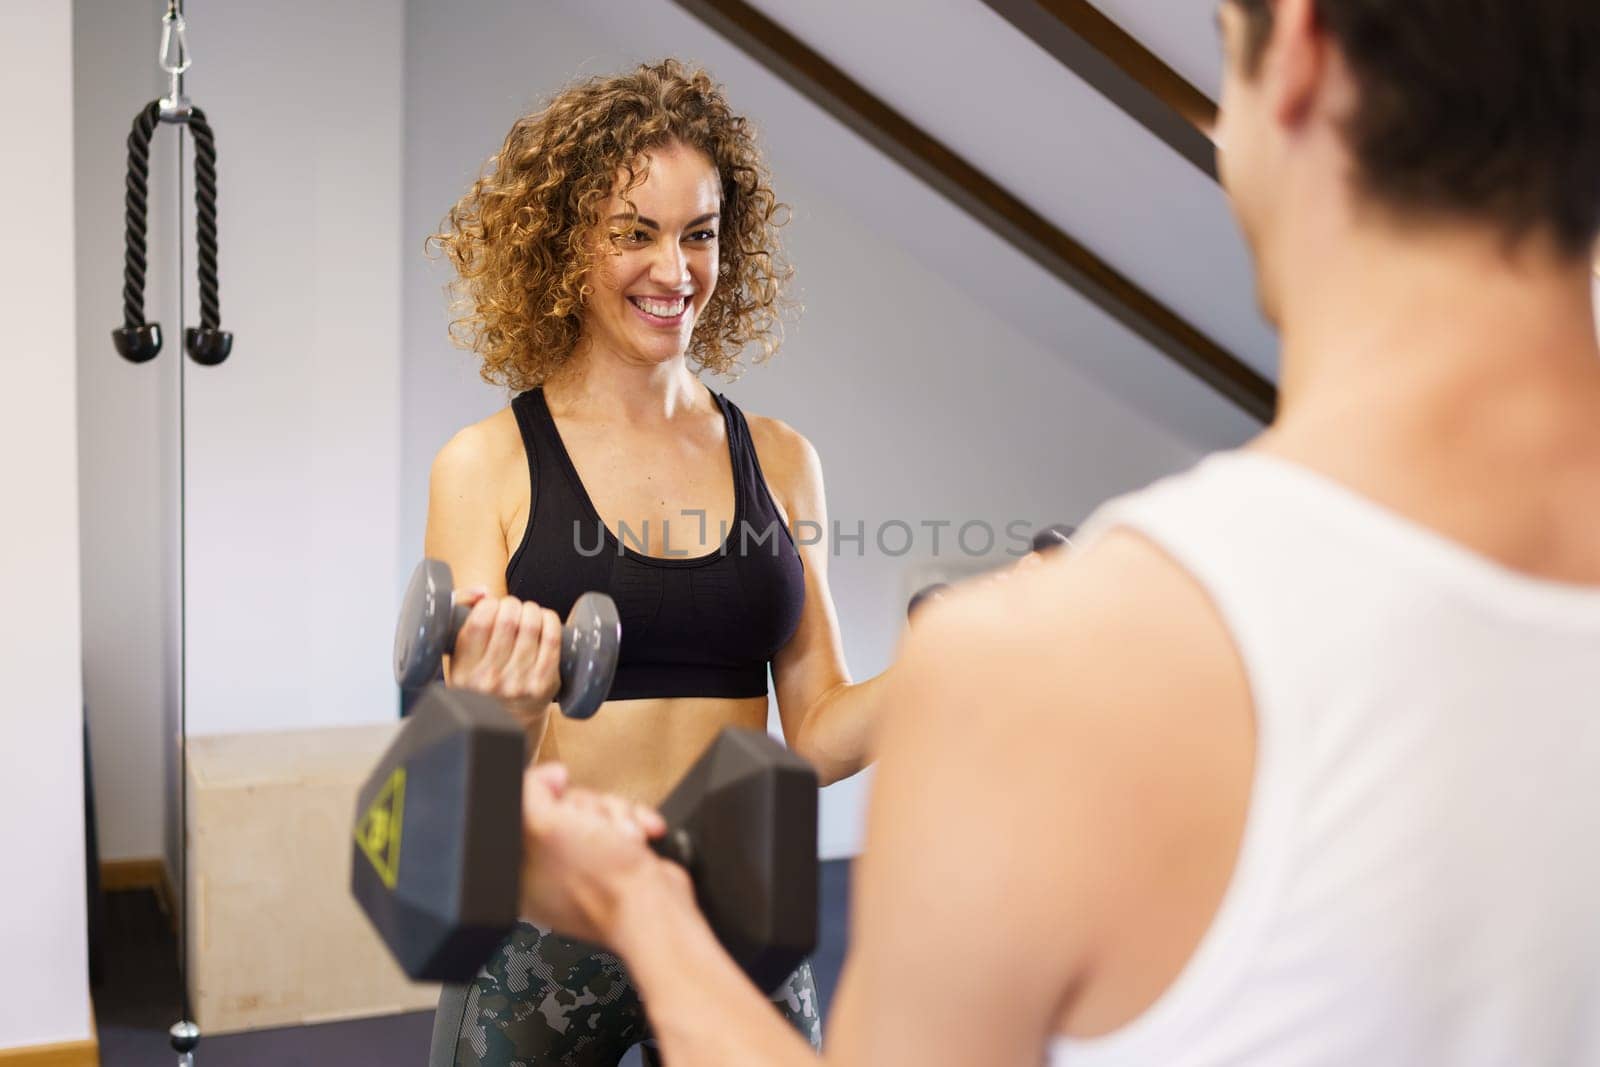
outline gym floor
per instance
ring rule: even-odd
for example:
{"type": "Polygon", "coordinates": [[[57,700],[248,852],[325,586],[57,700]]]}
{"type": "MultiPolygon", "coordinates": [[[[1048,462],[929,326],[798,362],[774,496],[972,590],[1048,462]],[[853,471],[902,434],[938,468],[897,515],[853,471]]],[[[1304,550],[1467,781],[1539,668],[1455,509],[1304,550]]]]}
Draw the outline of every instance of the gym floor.
{"type": "MultiPolygon", "coordinates": [[[[171,927],[150,890],[106,894],[106,932],[101,979],[93,992],[103,1067],[169,1067],[176,1060],[165,1033],[178,1014],[176,947],[171,927]]],[[[203,1038],[196,1055],[197,1067],[322,1067],[334,1063],[348,1067],[424,1067],[433,1023],[431,1011],[401,1015],[203,1038]]],[[[850,868],[847,860],[821,864],[819,947],[812,961],[825,1016],[838,981],[846,946],[850,868]]],[[[622,1061],[624,1067],[637,1067],[639,1060],[636,1050],[622,1061]]]]}

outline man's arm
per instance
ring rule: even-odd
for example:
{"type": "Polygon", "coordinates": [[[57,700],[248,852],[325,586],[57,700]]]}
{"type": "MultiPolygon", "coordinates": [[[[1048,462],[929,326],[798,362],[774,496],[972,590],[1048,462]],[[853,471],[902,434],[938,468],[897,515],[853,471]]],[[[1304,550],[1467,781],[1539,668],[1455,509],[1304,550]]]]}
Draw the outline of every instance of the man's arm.
{"type": "Polygon", "coordinates": [[[1050,558],[934,604],[909,639],[884,732],[864,851],[857,864],[850,958],[829,1029],[829,1060],[852,1064],[1036,1065],[1057,1032],[1101,1033],[1137,1015],[1176,976],[1211,920],[1231,873],[1247,804],[1254,745],[1247,685],[1229,639],[1205,593],[1171,559],[1138,535],[1116,531],[1085,551],[1050,558]]]}
{"type": "MultiPolygon", "coordinates": [[[[1101,1032],[1138,1015],[1176,975],[1208,926],[1230,877],[1247,808],[1254,729],[1243,672],[1210,602],[1181,569],[1137,536],[1115,533],[1089,551],[953,595],[920,619],[894,672],[865,850],[857,865],[850,959],[829,1027],[826,1059],[851,1066],[1036,1064],[1056,1031],[1101,1032]]],[[[806,1049],[719,949],[682,886],[656,866],[621,892],[613,942],[637,981],[668,1064],[808,1063],[806,1049]]]]}
{"type": "Polygon", "coordinates": [[[697,909],[685,876],[663,863],[625,890],[608,944],[622,957],[644,1003],[665,1064],[701,1067],[815,1067],[817,1059],[810,1046],[782,1018],[721,947],[697,909]]]}

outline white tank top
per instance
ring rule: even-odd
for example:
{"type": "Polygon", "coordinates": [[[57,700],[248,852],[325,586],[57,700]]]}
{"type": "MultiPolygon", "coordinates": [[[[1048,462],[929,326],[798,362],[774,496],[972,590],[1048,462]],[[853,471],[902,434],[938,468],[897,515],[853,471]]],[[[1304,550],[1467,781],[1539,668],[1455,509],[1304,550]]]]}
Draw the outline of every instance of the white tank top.
{"type": "Polygon", "coordinates": [[[1257,763],[1243,843],[1229,887],[1208,931],[1176,982],[1140,1018],[1102,1039],[1055,1041],[1049,1062],[1067,1067],[1260,1065],[1274,1067],[1436,1067],[1600,1065],[1600,589],[1534,579],[1502,567],[1304,468],[1260,453],[1236,452],[1211,457],[1189,472],[1104,506],[1086,526],[1080,545],[1114,527],[1132,528],[1155,542],[1198,581],[1219,609],[1247,672],[1257,723],[1257,763]]]}

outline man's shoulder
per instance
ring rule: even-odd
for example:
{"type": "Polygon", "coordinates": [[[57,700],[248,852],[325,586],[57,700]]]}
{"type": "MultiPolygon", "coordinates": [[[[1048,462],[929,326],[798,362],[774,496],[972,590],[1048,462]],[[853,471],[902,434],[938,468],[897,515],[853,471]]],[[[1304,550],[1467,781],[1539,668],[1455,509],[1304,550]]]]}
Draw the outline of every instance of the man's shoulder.
{"type": "Polygon", "coordinates": [[[957,654],[968,648],[972,657],[1002,663],[1042,689],[1062,685],[1079,694],[1087,684],[1104,683],[1118,690],[1168,678],[1190,682],[1215,679],[1237,663],[1231,639],[1204,586],[1158,545],[1130,528],[1113,528],[1088,545],[1051,553],[1034,566],[1021,565],[998,579],[976,581],[940,601],[918,625],[910,642],[935,646],[940,654],[957,654]],[[1070,682],[1059,668],[1068,664],[1075,670],[1070,682]],[[1123,677],[1122,670],[1140,667],[1138,677],[1123,677]]]}
{"type": "MultiPolygon", "coordinates": [[[[908,642],[904,663],[922,674],[920,707],[896,708],[898,738],[923,729],[931,739],[919,749],[926,766],[958,768],[969,785],[973,821],[1028,837],[1027,879],[1008,890],[1007,908],[1055,919],[1049,949],[1093,970],[1069,975],[1081,992],[1125,1003],[1165,989],[1211,922],[1236,861],[1249,806],[1255,756],[1254,718],[1247,675],[1221,616],[1200,583],[1157,545],[1129,529],[1114,529],[1092,542],[940,602],[908,642]]],[[[1083,1011],[1100,1012],[1105,1001],[1083,1000],[1083,1011]]]]}

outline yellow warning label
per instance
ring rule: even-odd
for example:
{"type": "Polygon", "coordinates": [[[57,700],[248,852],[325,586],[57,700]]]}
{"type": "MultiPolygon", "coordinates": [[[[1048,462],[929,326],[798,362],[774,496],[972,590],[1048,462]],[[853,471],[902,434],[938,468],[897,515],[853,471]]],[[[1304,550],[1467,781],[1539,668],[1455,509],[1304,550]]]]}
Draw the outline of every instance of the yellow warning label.
{"type": "Polygon", "coordinates": [[[355,839],[359,847],[373,865],[384,885],[391,890],[395,888],[399,867],[406,774],[403,766],[395,770],[356,826],[355,839]]]}

